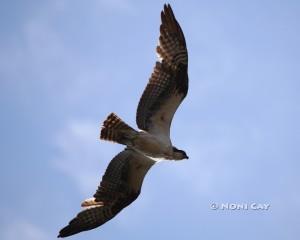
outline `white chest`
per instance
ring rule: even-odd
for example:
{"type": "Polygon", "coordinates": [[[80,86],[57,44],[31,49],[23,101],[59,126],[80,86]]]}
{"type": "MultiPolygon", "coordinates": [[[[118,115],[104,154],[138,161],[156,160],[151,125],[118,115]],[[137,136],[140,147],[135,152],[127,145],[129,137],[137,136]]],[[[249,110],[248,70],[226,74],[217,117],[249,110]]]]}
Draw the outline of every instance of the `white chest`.
{"type": "Polygon", "coordinates": [[[132,148],[133,147],[147,155],[154,157],[161,158],[168,156],[173,153],[172,152],[172,145],[170,140],[166,141],[165,139],[161,139],[144,131],[141,131],[134,140],[132,148]]]}

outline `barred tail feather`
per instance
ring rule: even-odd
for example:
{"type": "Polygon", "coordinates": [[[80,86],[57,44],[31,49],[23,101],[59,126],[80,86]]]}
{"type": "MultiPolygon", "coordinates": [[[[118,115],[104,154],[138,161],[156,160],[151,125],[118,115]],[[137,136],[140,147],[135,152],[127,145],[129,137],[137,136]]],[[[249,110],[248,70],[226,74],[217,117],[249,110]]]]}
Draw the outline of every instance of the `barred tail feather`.
{"type": "Polygon", "coordinates": [[[130,143],[130,139],[138,132],[132,128],[128,125],[114,113],[111,113],[104,122],[101,130],[100,139],[105,140],[116,142],[122,144],[127,145],[130,143]]]}

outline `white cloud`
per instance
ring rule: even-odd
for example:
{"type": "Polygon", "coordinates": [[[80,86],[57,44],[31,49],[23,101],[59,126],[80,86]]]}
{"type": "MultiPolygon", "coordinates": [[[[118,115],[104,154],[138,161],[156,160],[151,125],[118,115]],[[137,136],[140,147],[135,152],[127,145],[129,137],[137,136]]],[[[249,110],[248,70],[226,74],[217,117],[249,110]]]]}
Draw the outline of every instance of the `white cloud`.
{"type": "Polygon", "coordinates": [[[126,0],[97,0],[99,4],[103,9],[103,7],[113,9],[111,10],[116,10],[131,14],[135,12],[135,10],[134,6],[130,1],[126,0]]]}
{"type": "Polygon", "coordinates": [[[117,153],[117,146],[109,143],[105,147],[105,143],[100,144],[99,136],[100,124],[95,123],[88,120],[84,121],[72,120],[62,131],[58,133],[53,143],[58,147],[58,156],[53,161],[55,166],[61,171],[73,179],[81,192],[87,196],[93,194],[105,170],[108,163],[114,155],[109,153],[112,152],[117,153]]]}
{"type": "Polygon", "coordinates": [[[26,240],[48,240],[49,238],[45,232],[37,226],[27,221],[23,220],[19,220],[10,224],[4,228],[2,227],[0,235],[1,239],[10,240],[21,240],[19,239],[26,240]]]}
{"type": "MultiPolygon", "coordinates": [[[[52,3],[41,4],[38,11],[33,11],[27,18],[23,19],[20,25],[9,38],[9,41],[0,44],[1,55],[0,56],[0,73],[4,81],[10,82],[15,81],[20,90],[27,94],[32,84],[46,88],[48,92],[55,91],[55,94],[63,96],[67,101],[72,102],[77,101],[88,93],[95,93],[100,87],[103,79],[107,80],[109,78],[101,66],[101,62],[96,65],[91,63],[90,59],[82,57],[81,48],[74,47],[70,42],[69,35],[64,33],[56,21],[61,15],[60,11],[66,9],[72,3],[68,1],[56,1],[52,3]],[[86,79],[90,80],[88,85],[86,79]]],[[[98,7],[99,2],[93,2],[84,6],[89,16],[91,11],[98,7]]],[[[71,31],[73,26],[66,24],[65,27],[71,31]]],[[[103,5],[108,4],[109,1],[102,1],[103,5]]],[[[90,21],[91,25],[95,24],[95,21],[90,21]]],[[[99,13],[93,13],[95,16],[99,13]]]]}

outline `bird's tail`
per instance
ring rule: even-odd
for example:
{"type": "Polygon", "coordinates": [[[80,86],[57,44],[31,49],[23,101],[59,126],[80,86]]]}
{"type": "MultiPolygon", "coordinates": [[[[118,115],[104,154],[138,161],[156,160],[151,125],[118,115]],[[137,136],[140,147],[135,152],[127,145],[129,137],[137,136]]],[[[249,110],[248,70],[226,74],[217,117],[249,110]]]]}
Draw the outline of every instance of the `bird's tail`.
{"type": "Polygon", "coordinates": [[[111,113],[104,122],[101,130],[100,139],[111,141],[126,145],[130,145],[132,139],[139,133],[128,125],[114,113],[111,113]]]}

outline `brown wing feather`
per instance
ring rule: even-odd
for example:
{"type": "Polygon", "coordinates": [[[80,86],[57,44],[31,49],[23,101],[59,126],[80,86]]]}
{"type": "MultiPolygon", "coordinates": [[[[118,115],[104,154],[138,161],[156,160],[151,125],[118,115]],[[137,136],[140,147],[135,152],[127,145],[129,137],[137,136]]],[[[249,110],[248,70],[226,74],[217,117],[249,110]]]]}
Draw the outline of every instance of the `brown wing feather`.
{"type": "Polygon", "coordinates": [[[157,52],[162,59],[162,61],[156,63],[154,70],[144,91],[140,100],[137,110],[137,115],[136,120],[139,128],[150,132],[154,134],[162,135],[169,138],[171,121],[178,107],[186,95],[188,90],[188,78],[187,71],[188,57],[185,40],[183,33],[180,26],[176,20],[170,5],[165,5],[164,9],[161,13],[161,18],[162,22],[160,29],[159,45],[157,47],[157,52]]]}
{"type": "Polygon", "coordinates": [[[77,233],[95,228],[103,224],[111,219],[119,213],[124,208],[130,204],[139,196],[143,180],[147,172],[154,163],[154,161],[130,149],[126,149],[114,157],[110,163],[94,196],[93,203],[78,214],[74,219],[69,222],[68,226],[64,227],[59,233],[58,237],[66,237],[77,233]]]}

